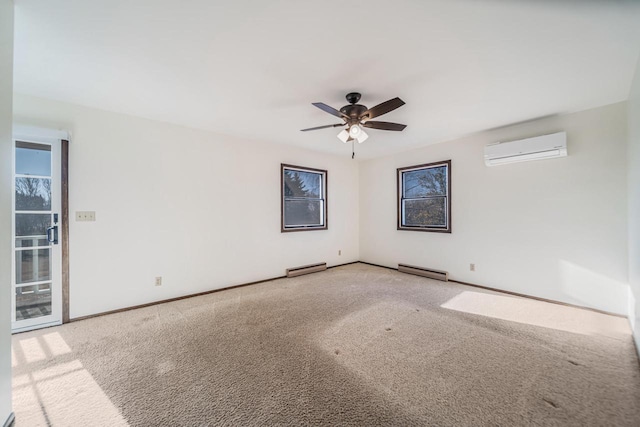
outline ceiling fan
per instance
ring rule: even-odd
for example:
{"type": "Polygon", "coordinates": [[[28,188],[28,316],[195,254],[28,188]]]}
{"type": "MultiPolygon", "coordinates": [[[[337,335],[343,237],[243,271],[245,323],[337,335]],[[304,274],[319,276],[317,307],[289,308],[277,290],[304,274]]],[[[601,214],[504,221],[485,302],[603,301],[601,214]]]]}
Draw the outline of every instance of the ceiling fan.
{"type": "Polygon", "coordinates": [[[392,111],[400,107],[406,103],[397,97],[377,105],[369,109],[365,106],[357,103],[361,97],[361,93],[353,92],[346,95],[346,99],[350,104],[343,107],[339,110],[333,108],[326,104],[318,102],[311,104],[326,112],[342,119],[343,123],[315,127],[300,130],[304,132],[328,128],[347,126],[347,128],[343,130],[338,134],[338,138],[345,143],[356,140],[360,143],[364,142],[368,137],[362,128],[364,127],[373,129],[395,131],[401,131],[405,129],[406,125],[396,123],[377,121],[370,120],[392,111]]]}

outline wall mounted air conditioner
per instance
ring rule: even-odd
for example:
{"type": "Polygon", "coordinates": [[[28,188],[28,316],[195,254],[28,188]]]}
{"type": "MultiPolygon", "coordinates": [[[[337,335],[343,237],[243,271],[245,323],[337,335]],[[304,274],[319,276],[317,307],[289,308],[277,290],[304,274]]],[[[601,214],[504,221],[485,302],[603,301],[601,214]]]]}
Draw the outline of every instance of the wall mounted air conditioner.
{"type": "Polygon", "coordinates": [[[560,132],[552,134],[546,135],[508,142],[503,142],[487,145],[484,151],[485,164],[488,166],[496,166],[511,163],[554,158],[563,157],[567,156],[566,132],[560,132]]]}

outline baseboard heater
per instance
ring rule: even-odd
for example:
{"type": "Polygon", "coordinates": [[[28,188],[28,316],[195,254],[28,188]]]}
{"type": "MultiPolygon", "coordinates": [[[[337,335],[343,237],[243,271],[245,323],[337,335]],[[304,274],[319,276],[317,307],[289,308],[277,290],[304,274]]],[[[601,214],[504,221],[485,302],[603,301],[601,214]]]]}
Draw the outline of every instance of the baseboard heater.
{"type": "Polygon", "coordinates": [[[448,272],[444,271],[415,266],[408,265],[404,264],[398,264],[398,271],[434,279],[444,281],[448,281],[448,272]]]}
{"type": "Polygon", "coordinates": [[[327,269],[327,265],[325,261],[325,263],[320,263],[291,268],[286,270],[286,277],[294,277],[302,275],[316,272],[323,271],[327,269]]]}

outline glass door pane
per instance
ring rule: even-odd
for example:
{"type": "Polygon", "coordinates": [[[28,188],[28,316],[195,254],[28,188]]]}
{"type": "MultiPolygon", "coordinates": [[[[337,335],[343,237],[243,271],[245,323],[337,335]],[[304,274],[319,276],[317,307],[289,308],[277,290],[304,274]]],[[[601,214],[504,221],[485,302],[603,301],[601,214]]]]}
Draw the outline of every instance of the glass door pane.
{"type": "Polygon", "coordinates": [[[40,176],[51,177],[52,167],[51,145],[30,142],[16,141],[15,158],[15,171],[16,175],[40,176]]]}
{"type": "Polygon", "coordinates": [[[50,262],[51,248],[32,250],[34,249],[23,250],[16,250],[16,284],[18,285],[33,282],[51,281],[51,267],[50,262]]]}
{"type": "Polygon", "coordinates": [[[36,318],[50,315],[52,310],[52,306],[51,283],[45,283],[45,284],[17,287],[15,296],[16,300],[16,321],[36,318]]]}
{"type": "Polygon", "coordinates": [[[51,211],[51,178],[34,178],[24,176],[15,179],[15,209],[23,211],[51,211]]]}
{"type": "Polygon", "coordinates": [[[24,248],[26,247],[45,246],[49,246],[49,243],[46,239],[47,228],[51,227],[51,212],[43,214],[23,213],[16,210],[15,217],[15,233],[16,247],[24,248]]]}

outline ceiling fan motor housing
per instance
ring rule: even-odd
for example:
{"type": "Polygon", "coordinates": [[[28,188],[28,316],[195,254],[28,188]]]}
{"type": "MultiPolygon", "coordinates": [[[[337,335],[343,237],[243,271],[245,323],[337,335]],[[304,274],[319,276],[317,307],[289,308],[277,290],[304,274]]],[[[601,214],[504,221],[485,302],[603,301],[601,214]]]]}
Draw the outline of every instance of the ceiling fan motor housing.
{"type": "Polygon", "coordinates": [[[354,104],[352,105],[347,105],[341,108],[340,113],[341,111],[344,115],[345,114],[351,118],[351,120],[355,120],[357,121],[366,110],[367,112],[367,107],[363,105],[359,104],[354,104]]]}
{"type": "Polygon", "coordinates": [[[346,122],[350,125],[359,123],[359,120],[363,112],[367,111],[367,107],[356,103],[361,99],[361,94],[356,92],[351,92],[346,95],[346,100],[352,105],[347,105],[341,108],[340,112],[350,117],[350,119],[346,122]]]}

